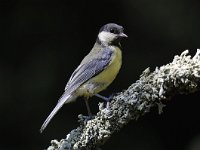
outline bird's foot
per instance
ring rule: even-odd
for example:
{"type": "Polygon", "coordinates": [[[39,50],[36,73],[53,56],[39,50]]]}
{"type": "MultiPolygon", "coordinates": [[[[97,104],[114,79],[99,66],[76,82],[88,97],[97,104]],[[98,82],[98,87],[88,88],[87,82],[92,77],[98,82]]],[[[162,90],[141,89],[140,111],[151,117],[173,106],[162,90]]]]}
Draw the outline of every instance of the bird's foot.
{"type": "Polygon", "coordinates": [[[106,101],[106,108],[109,109],[110,109],[110,100],[113,99],[114,95],[115,94],[112,94],[108,97],[103,96],[99,94],[96,94],[94,95],[106,101]]]}
{"type": "Polygon", "coordinates": [[[78,117],[78,122],[79,122],[83,124],[88,123],[86,122],[95,118],[95,116],[94,115],[90,116],[85,116],[81,114],[79,114],[78,117]]]}
{"type": "Polygon", "coordinates": [[[91,120],[95,118],[95,115],[91,115],[87,116],[82,116],[82,118],[86,121],[87,121],[91,120]]]}

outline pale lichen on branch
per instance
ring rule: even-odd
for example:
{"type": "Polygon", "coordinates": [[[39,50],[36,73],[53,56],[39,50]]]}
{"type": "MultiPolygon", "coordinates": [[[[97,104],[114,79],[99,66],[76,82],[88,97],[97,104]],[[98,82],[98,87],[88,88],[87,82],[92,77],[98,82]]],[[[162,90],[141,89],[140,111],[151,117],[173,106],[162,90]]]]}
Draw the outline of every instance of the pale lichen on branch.
{"type": "Polygon", "coordinates": [[[51,145],[47,150],[79,150],[84,149],[88,150],[93,149],[99,149],[99,146],[103,145],[111,136],[114,132],[118,131],[131,120],[136,120],[143,115],[148,112],[149,112],[151,107],[158,106],[159,113],[161,113],[164,106],[163,102],[164,103],[176,94],[188,94],[199,90],[200,80],[200,50],[198,49],[193,59],[189,54],[188,56],[189,51],[187,50],[183,52],[180,56],[175,56],[172,62],[168,64],[155,69],[152,73],[149,68],[144,71],[138,80],[134,83],[126,90],[122,92],[116,94],[111,102],[109,111],[101,102],[99,105],[99,111],[93,120],[85,121],[82,116],[83,115],[79,115],[80,126],[70,132],[66,137],[59,142],[56,140],[51,140],[51,145]]]}

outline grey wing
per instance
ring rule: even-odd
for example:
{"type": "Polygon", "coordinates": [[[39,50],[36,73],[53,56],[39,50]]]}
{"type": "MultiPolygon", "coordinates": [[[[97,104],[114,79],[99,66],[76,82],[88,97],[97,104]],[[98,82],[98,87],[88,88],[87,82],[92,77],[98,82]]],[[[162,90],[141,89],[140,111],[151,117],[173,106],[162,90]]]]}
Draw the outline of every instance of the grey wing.
{"type": "Polygon", "coordinates": [[[65,88],[65,90],[73,91],[88,80],[102,71],[107,67],[110,62],[112,58],[113,51],[110,49],[106,49],[101,52],[98,53],[102,53],[98,55],[101,57],[97,57],[92,59],[88,62],[84,64],[80,64],[78,68],[75,70],[70,79],[68,83],[65,88]]]}

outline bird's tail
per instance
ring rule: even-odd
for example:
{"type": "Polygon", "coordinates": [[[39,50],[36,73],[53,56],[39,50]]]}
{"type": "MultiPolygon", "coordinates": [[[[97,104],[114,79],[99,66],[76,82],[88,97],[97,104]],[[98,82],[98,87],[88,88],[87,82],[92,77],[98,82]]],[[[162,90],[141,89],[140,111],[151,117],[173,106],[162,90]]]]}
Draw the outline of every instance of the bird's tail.
{"type": "Polygon", "coordinates": [[[59,100],[56,106],[44,122],[42,126],[41,127],[40,132],[42,133],[43,131],[47,126],[51,120],[61,108],[64,104],[70,102],[74,99],[75,99],[75,96],[72,94],[64,93],[59,100]]]}

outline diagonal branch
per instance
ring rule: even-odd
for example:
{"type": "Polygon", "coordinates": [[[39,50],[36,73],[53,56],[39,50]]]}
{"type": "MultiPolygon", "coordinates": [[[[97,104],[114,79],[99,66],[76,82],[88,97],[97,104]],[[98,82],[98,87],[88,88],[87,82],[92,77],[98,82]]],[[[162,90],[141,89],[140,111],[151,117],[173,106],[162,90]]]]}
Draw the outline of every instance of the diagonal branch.
{"type": "Polygon", "coordinates": [[[85,121],[82,115],[79,115],[80,126],[73,130],[68,134],[67,133],[66,139],[62,139],[59,143],[57,140],[52,140],[51,145],[47,150],[79,150],[83,149],[87,150],[96,149],[100,149],[99,146],[103,145],[111,136],[115,132],[120,130],[124,126],[131,120],[136,120],[143,115],[148,112],[153,107],[157,105],[161,114],[161,112],[165,102],[176,94],[187,94],[192,93],[199,90],[200,82],[200,50],[198,49],[193,59],[189,54],[188,50],[184,51],[180,56],[175,56],[173,61],[165,66],[158,67],[151,73],[149,67],[144,71],[138,80],[134,83],[126,90],[116,95],[111,102],[110,106],[110,110],[104,108],[103,103],[99,103],[99,111],[93,120],[85,121]]]}

